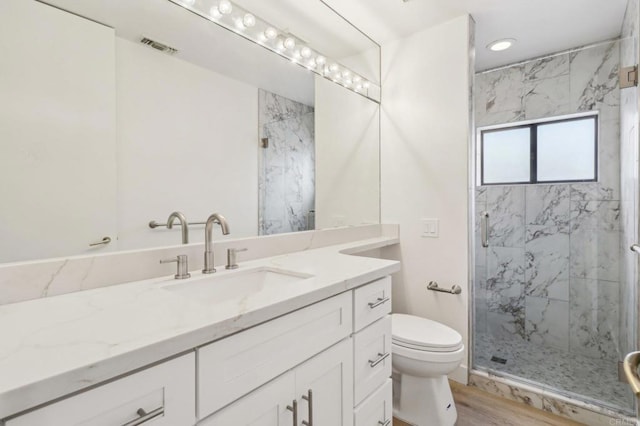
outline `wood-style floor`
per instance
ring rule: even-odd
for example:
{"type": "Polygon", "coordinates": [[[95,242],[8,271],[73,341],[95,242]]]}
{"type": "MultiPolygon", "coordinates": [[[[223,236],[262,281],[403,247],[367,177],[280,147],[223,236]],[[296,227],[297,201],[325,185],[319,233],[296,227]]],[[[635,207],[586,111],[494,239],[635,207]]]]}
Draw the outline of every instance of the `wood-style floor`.
{"type": "MultiPolygon", "coordinates": [[[[465,386],[451,381],[451,386],[458,415],[456,426],[506,426],[510,425],[519,426],[555,426],[580,425],[580,424],[531,407],[492,395],[477,388],[465,386]]],[[[404,422],[394,419],[393,426],[409,426],[404,422]]]]}

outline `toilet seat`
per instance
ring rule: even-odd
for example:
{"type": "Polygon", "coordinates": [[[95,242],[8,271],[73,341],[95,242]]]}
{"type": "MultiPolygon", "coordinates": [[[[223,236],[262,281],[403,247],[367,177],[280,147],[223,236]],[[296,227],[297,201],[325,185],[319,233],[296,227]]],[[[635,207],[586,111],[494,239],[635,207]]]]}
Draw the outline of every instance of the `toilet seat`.
{"type": "Polygon", "coordinates": [[[414,351],[419,351],[445,353],[457,352],[463,348],[462,336],[456,331],[440,323],[427,319],[410,315],[400,314],[392,314],[392,343],[402,348],[414,351]]]}
{"type": "Polygon", "coordinates": [[[440,352],[425,350],[418,350],[400,345],[393,341],[392,346],[392,351],[394,355],[408,358],[413,360],[436,364],[450,363],[454,363],[458,364],[462,361],[464,353],[464,346],[454,351],[440,352]]]}

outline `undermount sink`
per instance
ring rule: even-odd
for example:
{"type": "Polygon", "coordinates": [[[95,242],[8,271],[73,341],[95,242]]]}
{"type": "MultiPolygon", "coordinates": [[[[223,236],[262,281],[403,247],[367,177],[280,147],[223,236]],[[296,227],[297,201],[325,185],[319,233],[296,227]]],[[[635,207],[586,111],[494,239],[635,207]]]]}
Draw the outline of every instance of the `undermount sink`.
{"type": "Polygon", "coordinates": [[[164,290],[170,291],[206,304],[221,303],[227,301],[240,299],[250,296],[278,291],[287,286],[313,277],[312,275],[266,267],[242,271],[236,271],[224,272],[219,275],[204,276],[180,282],[174,282],[163,287],[164,290]]]}

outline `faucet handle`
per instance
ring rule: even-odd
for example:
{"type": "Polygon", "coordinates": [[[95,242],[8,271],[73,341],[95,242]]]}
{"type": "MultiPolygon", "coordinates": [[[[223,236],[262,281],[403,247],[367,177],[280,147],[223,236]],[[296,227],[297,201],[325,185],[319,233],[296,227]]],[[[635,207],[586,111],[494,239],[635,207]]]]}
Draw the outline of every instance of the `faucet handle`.
{"type": "Polygon", "coordinates": [[[177,272],[174,276],[175,279],[183,279],[190,278],[191,275],[188,271],[188,255],[178,255],[174,258],[170,259],[166,259],[160,260],[161,264],[167,263],[171,263],[176,262],[177,264],[177,272]]]}
{"type": "Polygon", "coordinates": [[[239,249],[235,248],[229,248],[227,251],[227,264],[224,269],[236,269],[240,266],[238,266],[236,256],[238,252],[243,252],[249,250],[246,248],[239,249]]]}

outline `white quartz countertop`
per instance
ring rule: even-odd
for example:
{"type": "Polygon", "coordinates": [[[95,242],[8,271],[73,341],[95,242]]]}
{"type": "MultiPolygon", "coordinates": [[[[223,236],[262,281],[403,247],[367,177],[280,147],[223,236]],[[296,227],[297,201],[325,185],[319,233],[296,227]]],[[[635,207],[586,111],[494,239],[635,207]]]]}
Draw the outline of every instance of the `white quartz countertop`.
{"type": "MultiPolygon", "coordinates": [[[[279,292],[269,292],[260,297],[250,297],[208,305],[162,288],[171,277],[159,278],[0,306],[0,419],[186,351],[356,287],[399,270],[400,262],[352,255],[356,253],[398,243],[396,238],[381,237],[240,263],[240,269],[229,271],[219,268],[216,276],[230,275],[247,269],[265,267],[292,271],[313,276],[279,292]]],[[[193,271],[190,280],[197,280],[202,273],[193,271]]]]}

